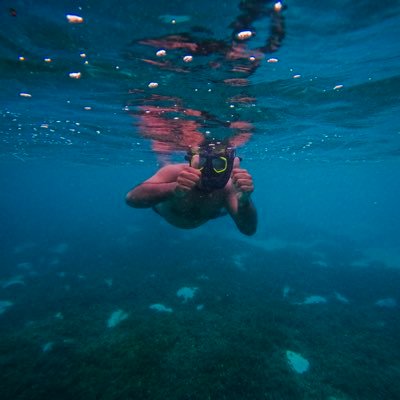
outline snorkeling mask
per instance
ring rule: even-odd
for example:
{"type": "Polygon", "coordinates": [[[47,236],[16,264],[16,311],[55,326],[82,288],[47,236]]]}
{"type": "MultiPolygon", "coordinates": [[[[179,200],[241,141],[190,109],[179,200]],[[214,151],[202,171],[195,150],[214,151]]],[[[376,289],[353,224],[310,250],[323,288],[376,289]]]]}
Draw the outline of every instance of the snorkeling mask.
{"type": "Polygon", "coordinates": [[[201,191],[210,192],[217,189],[222,189],[226,185],[230,178],[233,167],[235,155],[235,150],[229,147],[225,148],[220,151],[211,145],[203,145],[196,152],[189,151],[185,159],[188,160],[191,166],[192,158],[196,153],[199,157],[199,168],[202,174],[200,182],[198,186],[201,191]]]}

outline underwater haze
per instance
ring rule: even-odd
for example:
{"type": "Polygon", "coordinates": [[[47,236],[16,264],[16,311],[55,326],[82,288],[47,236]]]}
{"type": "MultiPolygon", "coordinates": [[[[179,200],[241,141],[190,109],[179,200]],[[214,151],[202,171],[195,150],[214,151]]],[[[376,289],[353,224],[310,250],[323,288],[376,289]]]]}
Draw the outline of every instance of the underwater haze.
{"type": "Polygon", "coordinates": [[[0,1],[0,396],[2,400],[82,399],[87,400],[204,400],[208,399],[251,400],[395,400],[400,398],[400,106],[400,3],[344,0],[271,2],[259,0],[202,1],[6,0],[0,1]],[[258,230],[253,236],[242,235],[228,215],[217,218],[196,229],[180,229],[168,224],[151,209],[133,209],[124,202],[126,193],[167,164],[185,162],[186,151],[206,138],[223,141],[234,147],[256,183],[252,197],[258,213],[258,230]]]}

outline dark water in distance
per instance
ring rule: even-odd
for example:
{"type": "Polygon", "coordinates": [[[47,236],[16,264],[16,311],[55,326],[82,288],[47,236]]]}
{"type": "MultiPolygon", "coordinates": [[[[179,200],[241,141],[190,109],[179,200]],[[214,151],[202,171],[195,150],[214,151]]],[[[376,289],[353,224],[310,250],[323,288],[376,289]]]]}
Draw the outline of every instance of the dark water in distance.
{"type": "Polygon", "coordinates": [[[0,1],[0,188],[0,362],[2,399],[328,399],[400,399],[400,316],[400,215],[398,211],[400,165],[399,96],[400,2],[288,1],[278,13],[272,3],[262,1],[184,2],[28,1],[4,0],[0,1]],[[167,224],[150,210],[129,209],[124,202],[125,193],[168,162],[182,162],[187,146],[207,136],[233,143],[255,182],[254,200],[259,216],[258,232],[250,238],[239,234],[229,217],[218,218],[195,230],[180,230],[167,224]],[[308,370],[300,374],[289,362],[290,351],[308,361],[308,370]],[[68,24],[67,14],[83,16],[82,24],[68,24]],[[253,33],[249,41],[238,40],[237,34],[247,29],[253,33]],[[193,294],[187,300],[177,293],[193,294]],[[80,80],[68,75],[81,72],[80,80]],[[166,56],[155,54],[165,48],[166,56]]]}

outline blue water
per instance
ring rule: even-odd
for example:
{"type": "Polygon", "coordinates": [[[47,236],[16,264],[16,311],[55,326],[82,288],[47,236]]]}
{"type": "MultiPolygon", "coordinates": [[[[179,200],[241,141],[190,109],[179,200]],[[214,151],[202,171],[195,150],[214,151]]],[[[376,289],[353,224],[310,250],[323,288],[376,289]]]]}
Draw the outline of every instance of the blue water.
{"type": "Polygon", "coordinates": [[[171,2],[42,1],[2,0],[0,10],[0,188],[0,391],[2,399],[342,399],[400,399],[398,376],[400,369],[400,214],[398,210],[400,167],[399,95],[400,91],[400,2],[287,1],[281,12],[273,14],[273,3],[258,1],[200,2],[175,0],[171,2]],[[233,143],[256,184],[252,197],[259,215],[258,232],[250,238],[241,234],[227,215],[193,230],[182,230],[169,225],[151,210],[128,208],[124,194],[168,163],[183,162],[186,148],[206,136],[233,143]],[[309,362],[309,369],[301,374],[288,362],[287,351],[298,353],[309,362]],[[180,288],[192,288],[193,298],[184,299],[176,294],[180,288]],[[237,32],[249,29],[254,35],[246,41],[237,40],[237,32]],[[67,13],[83,17],[83,24],[68,24],[67,13]],[[123,318],[114,326],[108,326],[118,310],[123,318]],[[169,312],[149,308],[155,304],[163,305],[169,312]],[[159,49],[167,49],[164,57],[155,55],[159,49]],[[186,55],[194,56],[191,62],[182,61],[186,55]],[[80,80],[68,75],[81,72],[80,80]]]}

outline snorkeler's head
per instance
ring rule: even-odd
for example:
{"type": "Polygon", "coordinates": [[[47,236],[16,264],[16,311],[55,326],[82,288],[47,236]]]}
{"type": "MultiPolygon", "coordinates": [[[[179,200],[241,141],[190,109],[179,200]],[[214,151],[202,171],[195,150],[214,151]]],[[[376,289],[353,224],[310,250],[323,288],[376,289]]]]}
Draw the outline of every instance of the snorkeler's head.
{"type": "Polygon", "coordinates": [[[190,149],[186,157],[191,166],[192,163],[192,159],[194,155],[199,155],[199,168],[202,174],[198,188],[203,191],[208,192],[225,187],[230,178],[233,167],[235,155],[235,149],[232,147],[222,142],[206,140],[198,147],[190,149]]]}

